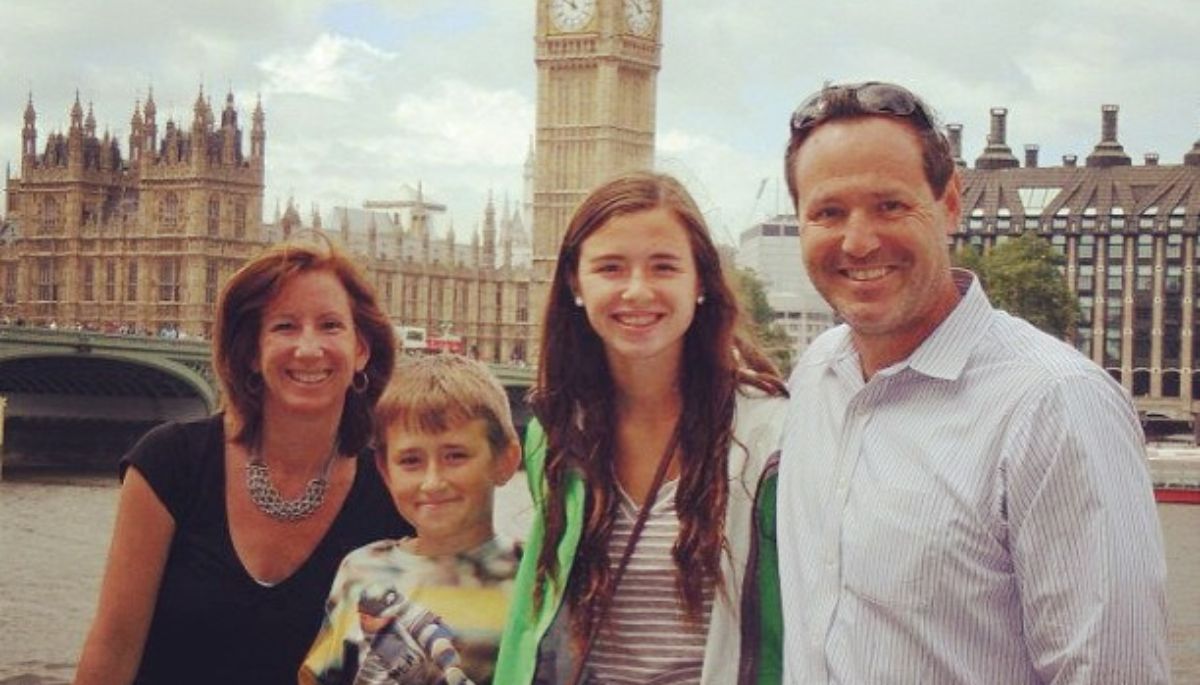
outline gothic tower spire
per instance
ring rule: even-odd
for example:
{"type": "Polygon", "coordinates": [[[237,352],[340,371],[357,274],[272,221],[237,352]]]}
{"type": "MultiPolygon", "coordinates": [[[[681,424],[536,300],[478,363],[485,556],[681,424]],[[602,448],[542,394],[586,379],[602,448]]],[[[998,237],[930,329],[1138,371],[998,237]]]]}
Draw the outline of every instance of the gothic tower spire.
{"type": "Polygon", "coordinates": [[[78,90],[76,90],[75,100],[70,112],[70,125],[67,138],[67,164],[74,174],[81,173],[84,163],[84,135],[83,112],[78,90]]]}
{"type": "Polygon", "coordinates": [[[225,106],[222,112],[222,119],[221,124],[222,128],[230,126],[236,127],[237,123],[237,115],[234,103],[234,96],[231,90],[227,92],[225,106]]]}
{"type": "Polygon", "coordinates": [[[135,101],[135,105],[130,122],[130,135],[129,139],[130,159],[131,163],[137,164],[140,160],[143,142],[143,121],[141,113],[141,106],[140,99],[135,101]]]}
{"type": "Polygon", "coordinates": [[[145,120],[143,130],[144,139],[143,154],[149,155],[153,158],[157,153],[158,146],[156,116],[157,109],[154,99],[152,86],[148,88],[147,99],[144,108],[144,114],[145,120]]]}
{"type": "MultiPolygon", "coordinates": [[[[29,92],[27,104],[24,113],[24,127],[22,133],[22,168],[25,169],[26,163],[32,164],[36,162],[36,148],[37,144],[36,115],[32,98],[32,92],[29,92]]],[[[23,175],[27,176],[23,170],[23,175]]]]}
{"type": "Polygon", "coordinates": [[[495,208],[492,191],[490,189],[484,215],[482,257],[485,268],[494,268],[496,265],[496,225],[495,208]]]}
{"type": "Polygon", "coordinates": [[[237,114],[231,89],[227,94],[221,117],[220,139],[221,143],[221,162],[225,165],[233,165],[241,161],[241,136],[237,124],[237,114]]]}
{"type": "Polygon", "coordinates": [[[261,164],[264,158],[265,142],[265,117],[262,106],[261,95],[259,95],[252,116],[251,151],[251,159],[261,164]]]}
{"type": "Polygon", "coordinates": [[[78,90],[77,88],[75,95],[75,100],[70,112],[70,130],[73,131],[77,129],[82,130],[83,122],[83,111],[78,90]]]}

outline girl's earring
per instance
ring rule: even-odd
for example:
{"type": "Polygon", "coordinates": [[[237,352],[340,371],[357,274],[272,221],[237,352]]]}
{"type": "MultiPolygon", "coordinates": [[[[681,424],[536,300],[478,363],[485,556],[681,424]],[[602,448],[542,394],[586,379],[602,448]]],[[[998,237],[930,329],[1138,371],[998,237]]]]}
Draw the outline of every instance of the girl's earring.
{"type": "Polygon", "coordinates": [[[577,294],[574,298],[574,303],[576,307],[582,308],[584,305],[584,301],[582,297],[577,294]]]}
{"type": "Polygon", "coordinates": [[[696,304],[699,305],[703,305],[705,301],[705,296],[701,293],[696,299],[696,304]]]}

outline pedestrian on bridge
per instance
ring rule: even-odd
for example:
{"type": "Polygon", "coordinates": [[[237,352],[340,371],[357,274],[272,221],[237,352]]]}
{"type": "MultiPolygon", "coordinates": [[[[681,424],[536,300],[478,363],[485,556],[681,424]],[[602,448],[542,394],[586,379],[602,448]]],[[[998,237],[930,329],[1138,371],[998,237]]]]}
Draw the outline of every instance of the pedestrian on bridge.
{"type": "Polygon", "coordinates": [[[296,671],[321,624],[325,597],[341,559],[350,551],[375,540],[408,536],[413,529],[398,517],[369,452],[373,407],[392,374],[395,346],[391,325],[377,304],[371,287],[348,257],[318,233],[313,240],[275,245],[234,274],[221,293],[214,334],[214,366],[222,386],[223,411],[205,420],[160,425],[145,436],[121,461],[123,484],[97,614],[81,656],[76,682],[82,685],[101,683],[295,684],[296,671]]]}

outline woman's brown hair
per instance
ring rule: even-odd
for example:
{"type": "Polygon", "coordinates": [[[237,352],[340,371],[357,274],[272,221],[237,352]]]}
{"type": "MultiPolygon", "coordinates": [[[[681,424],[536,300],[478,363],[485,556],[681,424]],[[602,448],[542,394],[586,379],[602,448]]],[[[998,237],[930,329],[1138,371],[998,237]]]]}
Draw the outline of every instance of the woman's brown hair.
{"type": "Polygon", "coordinates": [[[677,217],[687,231],[704,300],[686,333],[678,384],[683,404],[679,427],[681,470],[675,501],[680,527],[672,552],[677,570],[676,588],[690,618],[698,619],[703,609],[705,589],[722,581],[721,556],[725,547],[724,522],[729,485],[727,469],[736,394],[742,384],[752,384],[773,395],[786,392],[772,364],[743,330],[739,304],[721,269],[720,257],[697,205],[680,182],[667,175],[638,171],[620,176],[594,189],[575,211],[562,242],[544,316],[538,376],[529,401],[547,437],[545,525],[546,538],[537,562],[539,581],[536,603],[544,601],[542,590],[557,571],[557,548],[565,532],[564,485],[572,471],[581,475],[587,492],[582,535],[565,591],[576,636],[586,635],[597,617],[598,603],[611,592],[612,574],[608,548],[618,500],[614,462],[615,392],[602,341],[589,325],[585,311],[575,305],[571,286],[577,274],[581,248],[588,237],[614,217],[664,207],[677,217]]]}
{"type": "Polygon", "coordinates": [[[371,442],[373,431],[372,413],[375,404],[391,377],[395,356],[395,343],[392,325],[377,303],[374,290],[355,264],[323,234],[314,231],[311,236],[271,246],[236,272],[224,286],[219,299],[213,337],[213,365],[222,387],[222,404],[233,411],[239,427],[233,439],[241,445],[252,446],[261,441],[263,408],[261,375],[253,370],[260,353],[259,342],[263,311],[284,286],[299,274],[326,271],[336,276],[348,293],[355,331],[370,352],[365,370],[367,387],[360,391],[348,388],[338,431],[339,446],[344,454],[355,455],[371,442]]]}

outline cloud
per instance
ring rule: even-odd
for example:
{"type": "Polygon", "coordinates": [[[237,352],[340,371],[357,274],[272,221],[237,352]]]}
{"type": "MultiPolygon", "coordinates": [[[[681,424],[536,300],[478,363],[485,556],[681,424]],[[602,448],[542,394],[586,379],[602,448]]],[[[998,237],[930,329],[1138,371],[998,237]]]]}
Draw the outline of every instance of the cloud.
{"type": "Polygon", "coordinates": [[[720,140],[679,129],[671,129],[660,134],[656,142],[657,151],[656,168],[677,177],[688,189],[704,214],[715,239],[719,242],[736,245],[738,234],[754,222],[767,216],[788,211],[785,188],[781,199],[777,181],[781,164],[773,155],[755,155],[720,140]]]}
{"type": "MultiPolygon", "coordinates": [[[[244,113],[260,92],[267,115],[267,204],[294,191],[299,204],[352,204],[387,196],[402,183],[423,182],[427,192],[452,206],[458,227],[470,227],[482,211],[489,188],[518,197],[536,95],[533,33],[536,5],[532,0],[222,0],[185,4],[146,0],[109,0],[101,10],[85,0],[2,0],[0,4],[0,69],[11,85],[0,93],[0,161],[18,159],[19,129],[27,85],[33,88],[41,135],[63,125],[76,88],[95,105],[99,125],[126,136],[133,103],[153,83],[161,117],[187,121],[200,82],[216,98],[231,86],[244,113]]],[[[1175,164],[1200,134],[1200,109],[1193,94],[1200,88],[1200,21],[1194,0],[1156,0],[1152,11],[1124,0],[876,0],[870,3],[803,3],[792,0],[761,0],[752,7],[726,0],[666,2],[657,113],[659,166],[682,176],[716,225],[734,235],[759,216],[787,203],[775,201],[788,114],[798,101],[826,81],[885,78],[912,86],[949,120],[964,124],[964,155],[972,161],[984,145],[990,106],[1009,107],[1009,146],[1038,143],[1047,164],[1067,151],[1086,156],[1098,137],[1100,104],[1121,105],[1120,139],[1135,161],[1150,149],[1175,164]],[[771,180],[761,198],[755,196],[763,178],[771,180]]]]}
{"type": "Polygon", "coordinates": [[[479,164],[499,166],[522,164],[527,153],[529,137],[533,130],[534,114],[532,102],[520,93],[507,90],[491,90],[455,80],[440,81],[429,88],[401,96],[393,112],[393,117],[404,142],[411,146],[414,159],[420,162],[457,166],[479,164]]]}
{"type": "Polygon", "coordinates": [[[304,50],[287,50],[267,56],[257,63],[266,80],[265,91],[269,93],[314,96],[347,102],[361,89],[368,87],[381,75],[394,68],[395,55],[379,49],[361,40],[323,33],[304,50]]]}

